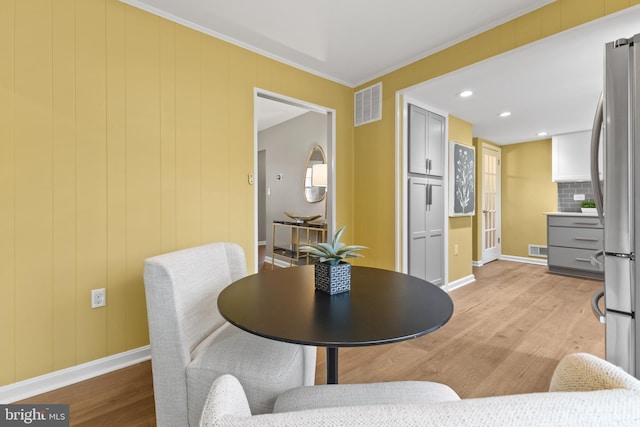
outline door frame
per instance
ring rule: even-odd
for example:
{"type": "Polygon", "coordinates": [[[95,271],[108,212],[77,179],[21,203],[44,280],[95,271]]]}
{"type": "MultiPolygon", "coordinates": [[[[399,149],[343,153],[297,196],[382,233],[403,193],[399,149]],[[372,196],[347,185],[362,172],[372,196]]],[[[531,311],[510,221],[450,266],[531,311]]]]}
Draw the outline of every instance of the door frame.
{"type": "MultiPolygon", "coordinates": [[[[409,240],[408,235],[408,114],[408,105],[412,104],[441,116],[445,118],[445,134],[448,135],[449,113],[420,101],[405,95],[406,89],[396,92],[396,149],[395,158],[396,168],[395,235],[396,239],[395,250],[395,270],[408,274],[408,264],[409,260],[408,253],[409,240]]],[[[445,219],[444,230],[444,258],[443,290],[448,288],[448,267],[449,263],[448,256],[449,237],[448,226],[448,210],[449,200],[445,195],[443,215],[445,219]]],[[[448,195],[448,138],[445,136],[444,163],[443,188],[444,194],[448,195]]]]}
{"type": "Polygon", "coordinates": [[[336,127],[336,111],[337,110],[280,94],[256,87],[254,87],[254,94],[253,98],[254,108],[254,146],[253,151],[254,155],[253,170],[251,174],[253,178],[254,200],[254,269],[257,273],[258,265],[258,187],[258,137],[257,114],[255,110],[256,98],[260,97],[274,101],[292,105],[312,111],[323,113],[327,116],[327,150],[326,154],[328,166],[328,190],[326,199],[327,207],[327,235],[332,236],[335,229],[336,207],[336,182],[335,173],[336,157],[335,153],[336,127]]]}

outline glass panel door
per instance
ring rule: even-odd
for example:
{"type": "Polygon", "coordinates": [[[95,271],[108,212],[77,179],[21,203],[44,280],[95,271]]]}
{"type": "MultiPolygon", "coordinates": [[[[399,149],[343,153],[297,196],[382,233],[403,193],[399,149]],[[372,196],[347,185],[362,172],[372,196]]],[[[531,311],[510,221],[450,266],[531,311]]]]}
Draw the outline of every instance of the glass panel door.
{"type": "Polygon", "coordinates": [[[483,161],[482,162],[482,212],[483,216],[482,225],[483,229],[482,234],[483,245],[482,258],[483,263],[489,262],[498,258],[501,252],[500,243],[500,155],[499,149],[483,145],[482,150],[483,161]]]}

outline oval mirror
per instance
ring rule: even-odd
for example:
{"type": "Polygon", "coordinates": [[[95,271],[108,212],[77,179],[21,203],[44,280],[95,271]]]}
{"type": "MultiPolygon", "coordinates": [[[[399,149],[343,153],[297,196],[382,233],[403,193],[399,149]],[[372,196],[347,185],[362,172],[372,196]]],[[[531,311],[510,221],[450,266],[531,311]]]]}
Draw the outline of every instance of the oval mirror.
{"type": "Polygon", "coordinates": [[[304,189],[305,200],[308,202],[313,203],[322,201],[325,197],[327,184],[327,167],[325,154],[321,146],[314,146],[311,150],[308,157],[305,168],[304,189]]]}

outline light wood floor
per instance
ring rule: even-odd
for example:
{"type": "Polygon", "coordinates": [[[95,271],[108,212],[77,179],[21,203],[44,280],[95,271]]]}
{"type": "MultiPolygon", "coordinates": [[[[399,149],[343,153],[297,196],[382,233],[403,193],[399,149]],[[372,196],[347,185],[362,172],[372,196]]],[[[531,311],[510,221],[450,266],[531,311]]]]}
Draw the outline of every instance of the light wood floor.
{"type": "MultiPolygon", "coordinates": [[[[450,293],[455,305],[453,318],[440,330],[420,338],[400,343],[369,347],[340,349],[339,380],[344,383],[404,380],[425,380],[446,383],[464,398],[541,391],[546,390],[555,365],[564,355],[575,352],[587,352],[604,358],[604,327],[597,322],[590,309],[590,296],[602,286],[602,282],[548,274],[546,267],[503,261],[497,261],[473,270],[477,281],[450,293]]],[[[150,362],[145,362],[128,368],[22,401],[26,403],[70,403],[71,426],[154,426],[155,420],[150,362]]],[[[319,349],[315,382],[325,383],[325,350],[319,349]]]]}
{"type": "MultiPolygon", "coordinates": [[[[495,261],[473,271],[477,282],[451,292],[454,303],[454,313],[451,320],[440,329],[426,336],[400,343],[371,347],[339,349],[339,380],[344,383],[385,381],[414,379],[440,382],[449,385],[463,398],[541,391],[545,391],[557,362],[566,354],[584,351],[604,358],[604,328],[591,312],[590,301],[592,294],[602,287],[602,282],[561,276],[548,273],[546,267],[505,261],[495,261]]],[[[317,382],[324,382],[325,359],[322,350],[319,354],[316,375],[317,382]]]]}

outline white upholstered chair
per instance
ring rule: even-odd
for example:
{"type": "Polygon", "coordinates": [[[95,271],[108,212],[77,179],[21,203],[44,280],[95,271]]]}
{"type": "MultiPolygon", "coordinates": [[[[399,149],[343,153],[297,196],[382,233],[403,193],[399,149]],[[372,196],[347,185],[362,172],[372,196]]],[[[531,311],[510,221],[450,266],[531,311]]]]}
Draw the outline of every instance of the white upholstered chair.
{"type": "Polygon", "coordinates": [[[548,392],[518,394],[461,400],[455,392],[443,384],[411,381],[383,383],[322,385],[288,390],[278,397],[273,413],[255,415],[251,413],[242,385],[229,374],[215,380],[203,411],[200,427],[249,427],[350,426],[384,427],[391,426],[450,427],[530,427],[534,426],[557,427],[601,427],[640,426],[640,381],[612,364],[589,354],[578,353],[563,357],[552,376],[548,392]]]}
{"type": "Polygon", "coordinates": [[[252,335],[233,326],[223,319],[217,308],[217,296],[226,286],[246,275],[246,262],[242,247],[232,243],[213,243],[148,258],[145,262],[144,278],[151,348],[157,426],[197,426],[208,393],[214,380],[225,374],[231,374],[239,380],[245,391],[253,414],[272,412],[276,397],[286,390],[300,386],[314,384],[316,348],[279,342],[252,335]]]}

